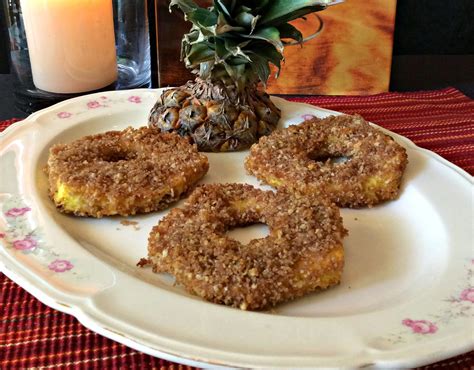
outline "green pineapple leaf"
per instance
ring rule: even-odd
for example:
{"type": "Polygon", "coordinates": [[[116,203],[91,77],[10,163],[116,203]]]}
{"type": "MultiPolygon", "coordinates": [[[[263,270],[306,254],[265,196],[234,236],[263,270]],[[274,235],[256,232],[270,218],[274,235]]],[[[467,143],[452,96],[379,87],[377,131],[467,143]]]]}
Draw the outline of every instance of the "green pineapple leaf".
{"type": "Polygon", "coordinates": [[[255,9],[255,14],[262,14],[267,6],[273,1],[271,0],[250,0],[245,2],[250,6],[254,9],[255,9]]]}
{"type": "Polygon", "coordinates": [[[301,32],[295,27],[289,23],[285,23],[277,27],[280,33],[280,37],[281,39],[285,39],[287,38],[292,39],[298,42],[298,43],[302,43],[303,41],[303,36],[301,32]]]}
{"type": "Polygon", "coordinates": [[[225,39],[225,47],[229,52],[232,56],[241,56],[245,58],[250,62],[250,60],[246,55],[242,49],[244,48],[251,43],[251,40],[240,42],[235,40],[229,39],[225,39]]]}
{"type": "Polygon", "coordinates": [[[213,12],[206,9],[200,8],[197,9],[186,14],[187,19],[193,23],[198,25],[201,27],[205,28],[217,25],[217,21],[218,19],[217,14],[213,12]]]}
{"type": "Polygon", "coordinates": [[[238,84],[241,83],[241,79],[245,72],[245,65],[241,64],[235,65],[231,65],[227,63],[224,63],[225,70],[232,79],[232,80],[238,84]]]}
{"type": "Polygon", "coordinates": [[[216,38],[215,43],[216,60],[217,62],[222,61],[226,59],[230,56],[230,52],[229,51],[225,46],[225,40],[221,38],[216,38]]]}
{"type": "Polygon", "coordinates": [[[243,27],[239,26],[234,26],[228,23],[225,17],[222,13],[219,13],[216,30],[216,35],[221,35],[230,32],[244,32],[247,30],[243,27]]]}
{"type": "Polygon", "coordinates": [[[226,39],[220,38],[216,38],[216,63],[220,63],[224,61],[228,62],[235,59],[234,63],[229,63],[233,65],[236,64],[242,64],[252,62],[248,56],[242,49],[250,43],[250,41],[239,43],[233,40],[226,39]],[[236,63],[237,60],[240,63],[236,63]]]}
{"type": "Polygon", "coordinates": [[[185,62],[187,67],[196,67],[201,63],[215,60],[215,51],[209,43],[199,43],[190,46],[185,58],[185,62]]]}
{"type": "Polygon", "coordinates": [[[311,13],[323,10],[333,1],[329,0],[290,0],[292,1],[284,0],[273,0],[269,6],[265,9],[265,13],[261,20],[261,25],[279,25],[299,18],[311,13]]]}
{"type": "Polygon", "coordinates": [[[260,19],[260,15],[254,16],[252,13],[248,12],[240,12],[235,18],[236,23],[250,31],[249,34],[252,34],[256,26],[259,19],[260,19]]]}
{"type": "Polygon", "coordinates": [[[243,64],[248,65],[251,61],[248,55],[246,53],[245,57],[231,57],[226,60],[226,63],[233,66],[236,65],[241,65],[243,64]]]}
{"type": "Polygon", "coordinates": [[[171,0],[169,6],[170,12],[174,6],[178,6],[182,12],[186,14],[188,13],[199,8],[199,7],[194,1],[190,0],[171,0]]]}
{"type": "Polygon", "coordinates": [[[194,25],[198,27],[201,32],[210,36],[216,34],[216,30],[217,26],[218,18],[217,14],[212,11],[203,8],[199,8],[185,14],[185,19],[191,21],[194,25]]]}
{"type": "Polygon", "coordinates": [[[243,37],[248,38],[262,40],[272,44],[275,48],[281,52],[283,51],[283,44],[280,38],[280,34],[279,30],[275,27],[266,27],[264,28],[259,28],[257,31],[250,35],[242,35],[243,37]]]}
{"type": "Polygon", "coordinates": [[[246,51],[249,55],[251,60],[252,58],[251,54],[257,54],[264,58],[268,62],[266,64],[271,63],[277,67],[277,72],[275,77],[278,77],[281,69],[281,63],[284,59],[283,55],[277,50],[274,46],[267,43],[258,43],[260,44],[255,44],[250,47],[246,51]]]}
{"type": "Polygon", "coordinates": [[[206,79],[211,76],[211,73],[213,69],[214,65],[214,61],[206,61],[208,62],[204,62],[200,63],[199,70],[199,75],[200,75],[202,79],[206,79]]]}
{"type": "Polygon", "coordinates": [[[223,14],[229,18],[229,19],[233,17],[231,15],[232,11],[232,7],[231,9],[232,4],[227,4],[230,2],[228,1],[226,2],[222,0],[215,0],[214,2],[214,6],[215,6],[219,13],[223,14]]]}
{"type": "Polygon", "coordinates": [[[266,86],[266,84],[270,75],[270,69],[269,64],[267,59],[260,55],[255,53],[251,53],[249,56],[252,61],[250,65],[252,70],[256,76],[258,76],[259,80],[266,86]]]}

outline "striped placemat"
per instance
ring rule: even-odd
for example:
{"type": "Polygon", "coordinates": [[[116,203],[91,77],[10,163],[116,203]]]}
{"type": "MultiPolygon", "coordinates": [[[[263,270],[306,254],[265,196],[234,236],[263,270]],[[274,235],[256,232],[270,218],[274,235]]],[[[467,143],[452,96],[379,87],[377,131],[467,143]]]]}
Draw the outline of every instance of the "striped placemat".
{"type": "MultiPolygon", "coordinates": [[[[44,305],[2,274],[0,274],[0,369],[29,368],[42,368],[107,369],[111,368],[150,369],[191,369],[190,367],[176,364],[138,352],[92,332],[84,327],[73,317],[54,310],[44,305]]],[[[474,101],[452,87],[444,90],[408,93],[388,93],[371,96],[355,97],[290,97],[289,100],[307,103],[330,109],[352,114],[359,113],[368,120],[411,139],[419,146],[432,150],[472,174],[474,173],[474,101]]],[[[466,370],[474,368],[474,351],[463,355],[422,367],[423,370],[447,369],[466,370]]],[[[16,121],[15,120],[0,122],[0,132],[16,121]]]]}

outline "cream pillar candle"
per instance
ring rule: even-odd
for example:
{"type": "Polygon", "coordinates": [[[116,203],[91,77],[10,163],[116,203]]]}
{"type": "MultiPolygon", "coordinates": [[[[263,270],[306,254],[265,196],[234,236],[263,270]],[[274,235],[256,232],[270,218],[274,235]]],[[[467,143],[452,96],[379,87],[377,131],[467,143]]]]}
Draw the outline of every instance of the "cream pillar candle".
{"type": "Polygon", "coordinates": [[[102,88],[114,82],[117,78],[117,68],[113,19],[112,0],[21,0],[22,9],[34,83],[37,88],[50,92],[59,93],[77,93],[90,91],[102,88]]]}

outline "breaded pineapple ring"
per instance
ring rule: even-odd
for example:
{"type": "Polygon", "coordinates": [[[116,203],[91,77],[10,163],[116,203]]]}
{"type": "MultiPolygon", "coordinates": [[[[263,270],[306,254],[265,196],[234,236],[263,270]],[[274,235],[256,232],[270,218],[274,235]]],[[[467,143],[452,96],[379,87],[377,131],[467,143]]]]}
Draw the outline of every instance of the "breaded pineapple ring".
{"type": "Polygon", "coordinates": [[[134,129],[130,127],[122,131],[112,131],[96,135],[87,136],[71,143],[54,145],[50,150],[46,171],[49,178],[49,194],[60,211],[81,216],[99,217],[113,215],[120,215],[124,216],[155,211],[166,207],[175,201],[208,172],[208,159],[184,139],[175,134],[163,133],[156,129],[145,127],[134,129]]]}
{"type": "Polygon", "coordinates": [[[338,208],[326,198],[305,197],[284,191],[276,193],[259,190],[244,184],[211,184],[198,187],[186,202],[183,208],[175,208],[153,229],[149,237],[148,262],[152,264],[155,272],[165,272],[174,275],[178,283],[183,285],[188,291],[209,301],[250,310],[264,309],[295,298],[318,289],[325,289],[340,282],[344,261],[342,238],[346,234],[338,208]],[[226,232],[234,226],[265,222],[271,231],[267,237],[253,240],[245,245],[226,236],[226,232]]]}
{"type": "Polygon", "coordinates": [[[325,119],[314,119],[274,132],[269,136],[261,138],[258,144],[252,146],[250,156],[246,158],[245,165],[247,171],[266,183],[277,188],[284,187],[307,194],[314,194],[322,191],[328,194],[337,205],[343,207],[356,207],[371,206],[387,200],[395,199],[398,195],[403,173],[407,164],[406,151],[389,136],[371,126],[360,116],[341,115],[329,117],[325,119]],[[330,161],[336,157],[341,157],[347,161],[330,161]]]}

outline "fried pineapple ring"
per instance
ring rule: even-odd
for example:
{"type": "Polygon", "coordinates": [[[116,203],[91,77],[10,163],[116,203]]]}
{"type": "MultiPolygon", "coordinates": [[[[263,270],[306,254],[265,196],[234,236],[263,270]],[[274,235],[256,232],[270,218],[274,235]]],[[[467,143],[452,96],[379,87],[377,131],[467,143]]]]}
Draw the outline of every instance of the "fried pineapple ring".
{"type": "Polygon", "coordinates": [[[49,194],[60,211],[81,216],[99,217],[113,215],[120,215],[124,216],[155,211],[166,207],[171,203],[177,200],[209,171],[207,157],[197,152],[196,147],[191,145],[184,139],[175,134],[161,133],[158,129],[143,127],[136,130],[130,127],[122,131],[113,131],[85,137],[68,144],[59,144],[51,147],[46,171],[49,178],[49,194]]]}
{"type": "Polygon", "coordinates": [[[152,264],[155,272],[170,273],[176,277],[176,281],[193,294],[212,302],[252,310],[264,309],[319,289],[324,289],[339,283],[344,263],[342,240],[345,233],[338,208],[325,198],[305,197],[283,191],[275,193],[259,190],[246,184],[211,184],[198,187],[186,202],[183,208],[175,208],[153,229],[149,237],[148,262],[152,264]],[[226,232],[233,227],[263,222],[269,226],[270,234],[264,238],[251,240],[247,246],[226,236],[226,232]]]}
{"type": "Polygon", "coordinates": [[[394,199],[398,196],[402,176],[407,164],[406,151],[390,137],[370,125],[360,116],[339,115],[321,119],[314,119],[274,132],[269,136],[261,138],[258,144],[252,146],[250,156],[246,158],[245,166],[248,172],[268,184],[277,188],[283,187],[306,194],[322,192],[326,192],[339,207],[357,207],[372,206],[384,201],[394,199]],[[332,161],[335,157],[346,161],[332,161]]]}

